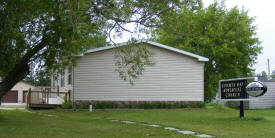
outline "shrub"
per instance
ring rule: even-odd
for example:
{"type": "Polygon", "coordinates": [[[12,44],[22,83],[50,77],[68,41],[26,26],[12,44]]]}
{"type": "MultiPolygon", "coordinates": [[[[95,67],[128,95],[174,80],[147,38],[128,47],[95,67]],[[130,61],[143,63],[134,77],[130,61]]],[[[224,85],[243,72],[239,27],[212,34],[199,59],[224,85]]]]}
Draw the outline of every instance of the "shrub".
{"type": "Polygon", "coordinates": [[[208,106],[214,106],[212,107],[219,106],[219,104],[214,102],[209,103],[205,104],[208,106]]]}
{"type": "MultiPolygon", "coordinates": [[[[119,108],[136,109],[163,109],[180,108],[204,108],[205,106],[205,104],[201,102],[193,104],[186,104],[176,103],[174,104],[162,102],[148,103],[150,102],[141,103],[125,104],[119,105],[115,103],[101,102],[99,103],[95,103],[91,105],[93,105],[93,109],[106,109],[119,108]]],[[[88,103],[77,107],[79,108],[77,109],[89,109],[90,103],[88,103]]]]}
{"type": "Polygon", "coordinates": [[[72,109],[72,103],[70,102],[64,102],[61,106],[62,109],[72,109]]]}
{"type": "Polygon", "coordinates": [[[188,108],[190,106],[187,104],[181,104],[181,106],[179,107],[184,108],[188,108]]]}
{"type": "Polygon", "coordinates": [[[87,104],[83,104],[79,106],[77,106],[77,109],[89,109],[90,104],[88,102],[87,104]]]}
{"type": "Polygon", "coordinates": [[[109,103],[105,103],[104,102],[100,103],[92,104],[94,109],[105,109],[108,108],[106,109],[112,108],[116,108],[119,106],[117,104],[109,103]]]}
{"type": "Polygon", "coordinates": [[[205,107],[205,103],[201,102],[199,102],[193,105],[195,106],[191,108],[204,108],[205,107]]]}
{"type": "Polygon", "coordinates": [[[234,101],[227,101],[226,103],[226,107],[227,106],[234,109],[238,109],[238,102],[234,101]]]}

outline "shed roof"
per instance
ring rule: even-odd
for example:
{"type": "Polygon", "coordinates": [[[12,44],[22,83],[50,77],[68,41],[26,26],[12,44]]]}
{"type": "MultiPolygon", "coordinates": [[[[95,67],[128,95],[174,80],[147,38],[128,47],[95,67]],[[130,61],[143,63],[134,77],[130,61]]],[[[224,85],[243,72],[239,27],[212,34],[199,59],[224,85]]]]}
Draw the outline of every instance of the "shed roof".
{"type": "MultiPolygon", "coordinates": [[[[175,48],[155,42],[146,40],[141,40],[136,43],[146,43],[151,45],[154,46],[158,47],[171,51],[181,54],[195,58],[199,61],[205,62],[210,60],[209,59],[205,57],[189,52],[175,48]]],[[[101,47],[93,49],[88,50],[88,51],[84,53],[86,54],[88,53],[92,53],[96,52],[110,49],[118,47],[126,46],[130,43],[120,43],[120,44],[113,46],[109,46],[101,47]]]]}

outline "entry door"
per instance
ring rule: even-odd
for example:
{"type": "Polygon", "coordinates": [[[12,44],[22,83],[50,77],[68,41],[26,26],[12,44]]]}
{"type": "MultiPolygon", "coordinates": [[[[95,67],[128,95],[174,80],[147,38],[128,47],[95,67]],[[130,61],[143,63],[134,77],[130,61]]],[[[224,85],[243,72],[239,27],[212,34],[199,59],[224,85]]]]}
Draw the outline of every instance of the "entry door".
{"type": "Polygon", "coordinates": [[[28,92],[29,91],[23,91],[23,103],[27,102],[26,101],[27,96],[28,92]]]}

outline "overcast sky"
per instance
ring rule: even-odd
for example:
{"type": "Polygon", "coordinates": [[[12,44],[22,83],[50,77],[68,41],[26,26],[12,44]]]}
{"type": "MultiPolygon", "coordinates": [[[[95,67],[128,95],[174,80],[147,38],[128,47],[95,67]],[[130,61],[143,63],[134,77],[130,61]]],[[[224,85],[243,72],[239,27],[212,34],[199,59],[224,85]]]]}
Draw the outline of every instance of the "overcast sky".
{"type": "MultiPolygon", "coordinates": [[[[275,68],[275,9],[274,4],[275,6],[275,1],[273,0],[226,0],[225,4],[227,8],[231,8],[237,6],[240,8],[244,7],[244,8],[248,10],[248,15],[252,17],[256,17],[254,23],[257,27],[257,35],[262,43],[261,42],[261,46],[263,46],[263,49],[262,54],[259,54],[257,64],[252,68],[255,68],[257,73],[259,73],[263,70],[267,72],[268,69],[267,64],[267,59],[271,60],[270,61],[270,67],[271,73],[275,68]]],[[[204,4],[207,5],[213,3],[213,0],[203,0],[204,4]]]]}

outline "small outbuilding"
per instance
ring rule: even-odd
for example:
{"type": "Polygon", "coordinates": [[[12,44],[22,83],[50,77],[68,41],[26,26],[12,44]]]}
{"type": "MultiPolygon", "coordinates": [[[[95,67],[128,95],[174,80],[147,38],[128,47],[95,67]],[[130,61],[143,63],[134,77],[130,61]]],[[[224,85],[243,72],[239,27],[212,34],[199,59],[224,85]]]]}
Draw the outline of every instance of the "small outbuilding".
{"type": "Polygon", "coordinates": [[[8,104],[22,104],[26,103],[27,95],[29,88],[38,90],[39,88],[36,87],[26,82],[22,81],[21,81],[17,83],[9,92],[5,94],[1,100],[1,102],[3,105],[8,104]]]}
{"type": "Polygon", "coordinates": [[[262,81],[267,87],[268,88],[266,93],[262,96],[258,97],[254,100],[249,101],[248,104],[248,108],[251,109],[264,109],[271,108],[275,107],[275,81],[273,80],[268,81],[266,80],[259,80],[262,81]]]}
{"type": "Polygon", "coordinates": [[[127,43],[116,46],[107,46],[89,50],[78,58],[77,65],[70,71],[66,70],[64,75],[59,75],[58,80],[52,79],[52,89],[69,90],[70,88],[73,92],[73,101],[77,104],[102,101],[125,103],[154,102],[204,102],[204,66],[208,59],[208,58],[192,53],[151,41],[140,41],[138,44],[146,45],[153,53],[152,59],[155,65],[151,66],[146,66],[145,70],[139,78],[135,80],[134,85],[130,85],[130,83],[121,79],[118,72],[116,71],[117,65],[116,67],[115,49],[118,47],[122,47],[127,46],[127,43]]]}

